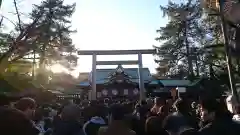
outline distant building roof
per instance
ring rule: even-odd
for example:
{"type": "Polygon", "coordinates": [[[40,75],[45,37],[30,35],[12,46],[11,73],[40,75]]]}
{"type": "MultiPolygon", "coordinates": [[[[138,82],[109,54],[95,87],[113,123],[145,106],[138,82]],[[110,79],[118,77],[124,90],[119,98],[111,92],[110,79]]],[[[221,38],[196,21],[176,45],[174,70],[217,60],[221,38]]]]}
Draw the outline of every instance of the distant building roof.
{"type": "Polygon", "coordinates": [[[62,94],[79,94],[84,90],[82,89],[71,89],[67,91],[62,92],[64,93],[62,94]]]}
{"type": "Polygon", "coordinates": [[[90,72],[80,72],[78,78],[79,81],[88,81],[89,73],[90,72]]]}
{"type": "Polygon", "coordinates": [[[188,80],[174,80],[169,79],[165,80],[159,80],[162,85],[163,83],[163,86],[167,87],[165,86],[171,87],[171,86],[175,87],[179,87],[183,86],[181,87],[188,86],[191,82],[188,80]]]}
{"type": "Polygon", "coordinates": [[[77,85],[83,86],[87,86],[85,87],[90,86],[90,83],[88,82],[81,82],[77,85]]]}
{"type": "Polygon", "coordinates": [[[159,85],[160,83],[160,81],[158,80],[153,80],[148,84],[153,85],[159,85]]]}
{"type": "Polygon", "coordinates": [[[54,94],[63,94],[63,92],[55,90],[47,90],[50,92],[54,94]]]}

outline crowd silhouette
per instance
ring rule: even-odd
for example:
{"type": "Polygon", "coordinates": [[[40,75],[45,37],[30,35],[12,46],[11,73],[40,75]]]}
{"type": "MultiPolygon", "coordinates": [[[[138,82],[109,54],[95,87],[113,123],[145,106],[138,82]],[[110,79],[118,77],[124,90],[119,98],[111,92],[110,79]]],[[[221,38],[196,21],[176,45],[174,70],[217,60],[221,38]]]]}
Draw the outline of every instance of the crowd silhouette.
{"type": "Polygon", "coordinates": [[[59,102],[55,101],[43,104],[37,103],[33,98],[25,97],[18,99],[11,99],[5,95],[1,96],[0,119],[0,134],[3,135],[240,135],[240,119],[239,106],[235,104],[233,111],[229,111],[226,100],[225,98],[217,99],[204,99],[197,101],[192,100],[188,98],[179,98],[175,100],[168,98],[160,98],[162,97],[151,98],[141,101],[135,101],[127,99],[117,100],[112,100],[108,99],[96,101],[81,100],[76,103],[70,102],[59,102]]]}

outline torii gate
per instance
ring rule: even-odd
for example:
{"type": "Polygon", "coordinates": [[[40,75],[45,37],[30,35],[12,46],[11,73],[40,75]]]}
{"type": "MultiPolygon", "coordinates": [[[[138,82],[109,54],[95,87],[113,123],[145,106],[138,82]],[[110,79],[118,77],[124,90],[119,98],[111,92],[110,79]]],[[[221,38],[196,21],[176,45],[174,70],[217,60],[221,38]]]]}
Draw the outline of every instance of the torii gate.
{"type": "Polygon", "coordinates": [[[139,86],[140,94],[140,100],[145,99],[145,93],[144,82],[142,72],[143,65],[142,62],[142,54],[153,54],[157,53],[156,49],[146,49],[142,50],[84,50],[78,51],[78,55],[92,55],[92,87],[91,98],[92,100],[96,100],[96,66],[99,65],[120,65],[118,64],[125,65],[138,65],[139,86]],[[97,55],[131,55],[133,54],[137,54],[138,56],[138,60],[122,61],[97,61],[97,55]]]}

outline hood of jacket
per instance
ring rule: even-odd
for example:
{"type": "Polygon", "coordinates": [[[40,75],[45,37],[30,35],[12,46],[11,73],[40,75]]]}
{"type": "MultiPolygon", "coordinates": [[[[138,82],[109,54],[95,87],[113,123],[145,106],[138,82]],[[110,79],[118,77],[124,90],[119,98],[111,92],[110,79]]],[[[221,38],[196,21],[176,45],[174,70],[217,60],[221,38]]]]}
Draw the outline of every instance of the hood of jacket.
{"type": "Polygon", "coordinates": [[[106,124],[105,120],[101,117],[95,116],[96,117],[92,117],[90,120],[90,122],[94,123],[95,124],[102,124],[100,125],[106,124]]]}

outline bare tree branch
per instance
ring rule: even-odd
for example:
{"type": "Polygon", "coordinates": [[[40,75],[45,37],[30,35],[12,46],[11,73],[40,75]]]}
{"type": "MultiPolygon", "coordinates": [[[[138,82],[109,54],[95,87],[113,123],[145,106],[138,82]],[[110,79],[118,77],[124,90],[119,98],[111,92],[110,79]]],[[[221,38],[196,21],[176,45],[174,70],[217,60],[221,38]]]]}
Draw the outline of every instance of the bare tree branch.
{"type": "Polygon", "coordinates": [[[19,30],[22,31],[21,21],[20,16],[17,5],[16,0],[13,1],[16,12],[18,20],[19,30]]]}
{"type": "Polygon", "coordinates": [[[0,14],[2,18],[6,19],[7,20],[11,23],[16,27],[18,26],[13,22],[13,21],[6,17],[1,14],[0,14]]]}
{"type": "Polygon", "coordinates": [[[0,22],[0,28],[1,28],[3,20],[3,16],[2,15],[0,22]]]}
{"type": "Polygon", "coordinates": [[[218,68],[219,68],[224,71],[225,70],[227,69],[221,65],[217,65],[213,63],[211,63],[213,67],[214,66],[218,68]]]}
{"type": "Polygon", "coordinates": [[[37,37],[32,43],[33,44],[29,45],[29,48],[25,48],[24,52],[21,53],[10,61],[13,62],[14,62],[18,60],[31,53],[30,51],[29,53],[30,50],[36,47],[36,45],[34,45],[38,39],[37,37]]]}
{"type": "MultiPolygon", "coordinates": [[[[22,16],[28,17],[30,16],[26,13],[19,11],[19,15],[22,16]]],[[[6,12],[13,15],[17,15],[17,13],[13,12],[6,12]]]]}
{"type": "Polygon", "coordinates": [[[30,31],[34,29],[34,27],[40,18],[43,14],[44,11],[41,11],[38,15],[28,27],[21,31],[21,32],[18,36],[14,41],[12,44],[12,45],[9,50],[0,57],[0,63],[2,64],[3,61],[8,61],[8,59],[15,50],[16,48],[17,50],[18,44],[26,35],[27,37],[27,35],[30,31]]]}

